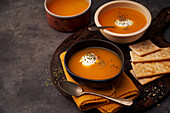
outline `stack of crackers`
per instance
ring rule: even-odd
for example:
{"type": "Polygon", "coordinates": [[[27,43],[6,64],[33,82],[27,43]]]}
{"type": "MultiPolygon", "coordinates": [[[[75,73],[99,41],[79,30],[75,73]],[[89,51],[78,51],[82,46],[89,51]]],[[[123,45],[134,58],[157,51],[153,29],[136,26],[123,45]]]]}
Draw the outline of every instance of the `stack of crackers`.
{"type": "Polygon", "coordinates": [[[143,85],[148,83],[154,80],[163,76],[168,73],[170,73],[170,47],[162,48],[161,48],[157,46],[149,40],[145,40],[145,41],[134,44],[129,46],[132,50],[131,52],[130,50],[131,62],[132,60],[131,64],[133,69],[131,70],[130,71],[135,78],[143,85]]]}

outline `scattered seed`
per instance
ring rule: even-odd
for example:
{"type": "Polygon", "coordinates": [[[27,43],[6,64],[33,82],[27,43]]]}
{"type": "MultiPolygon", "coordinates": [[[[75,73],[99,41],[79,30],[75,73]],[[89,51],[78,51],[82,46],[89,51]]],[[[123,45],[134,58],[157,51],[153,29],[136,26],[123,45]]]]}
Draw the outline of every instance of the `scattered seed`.
{"type": "Polygon", "coordinates": [[[157,95],[155,94],[154,92],[153,96],[157,95]]]}
{"type": "Polygon", "coordinates": [[[157,104],[157,106],[160,106],[160,104],[157,104]]]}

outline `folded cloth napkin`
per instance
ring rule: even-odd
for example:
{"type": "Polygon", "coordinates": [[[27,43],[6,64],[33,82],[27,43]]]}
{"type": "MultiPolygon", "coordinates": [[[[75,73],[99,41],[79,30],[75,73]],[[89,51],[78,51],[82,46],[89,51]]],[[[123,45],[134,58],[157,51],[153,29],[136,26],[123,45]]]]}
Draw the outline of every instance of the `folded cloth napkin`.
{"type": "MultiPolygon", "coordinates": [[[[136,98],[139,94],[139,91],[129,77],[123,72],[122,73],[117,79],[120,79],[115,81],[112,86],[102,89],[94,89],[80,84],[75,81],[70,77],[65,68],[64,63],[64,57],[66,52],[62,52],[64,53],[61,53],[60,58],[64,71],[65,75],[67,80],[75,83],[79,85],[83,88],[83,91],[99,93],[100,94],[112,97],[121,98],[125,98],[132,99],[136,98]]],[[[72,96],[75,102],[79,109],[84,111],[87,110],[94,108],[96,108],[102,112],[103,113],[111,113],[115,112],[124,106],[122,105],[109,100],[102,97],[97,96],[93,95],[90,95],[86,94],[88,95],[83,95],[79,97],[72,96]]]]}

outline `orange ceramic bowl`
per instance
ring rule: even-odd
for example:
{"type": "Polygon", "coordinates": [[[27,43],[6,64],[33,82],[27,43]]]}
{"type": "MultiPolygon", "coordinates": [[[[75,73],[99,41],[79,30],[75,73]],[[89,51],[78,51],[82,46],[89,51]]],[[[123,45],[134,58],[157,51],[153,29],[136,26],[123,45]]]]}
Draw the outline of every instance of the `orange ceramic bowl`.
{"type": "MultiPolygon", "coordinates": [[[[50,11],[47,6],[53,1],[55,0],[45,0],[44,5],[46,12],[48,24],[53,28],[59,31],[67,32],[71,32],[75,31],[84,26],[87,26],[89,24],[90,20],[90,14],[91,4],[91,0],[85,0],[87,1],[89,5],[87,9],[81,13],[76,15],[70,16],[63,16],[57,15],[51,12],[50,11]]],[[[64,8],[64,3],[63,6],[64,8]]]]}

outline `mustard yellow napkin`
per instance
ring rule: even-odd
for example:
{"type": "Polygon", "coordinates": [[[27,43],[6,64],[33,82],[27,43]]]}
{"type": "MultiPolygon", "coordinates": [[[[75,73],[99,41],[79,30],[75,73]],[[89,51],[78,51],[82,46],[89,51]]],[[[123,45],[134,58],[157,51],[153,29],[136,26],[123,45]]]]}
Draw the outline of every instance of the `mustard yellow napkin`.
{"type": "MultiPolygon", "coordinates": [[[[64,65],[64,57],[66,52],[62,52],[64,53],[61,53],[60,58],[64,71],[66,77],[68,81],[74,82],[82,87],[84,91],[93,92],[101,94],[112,97],[123,98],[129,97],[127,98],[132,99],[133,99],[137,97],[139,95],[139,91],[129,77],[123,72],[122,73],[118,79],[112,86],[102,89],[95,89],[79,84],[72,79],[67,72],[64,65]]],[[[80,110],[88,110],[93,108],[97,108],[99,110],[103,113],[111,113],[115,112],[124,106],[112,101],[108,101],[110,100],[97,96],[93,95],[84,95],[79,97],[72,96],[73,98],[73,99],[80,110]]]]}

